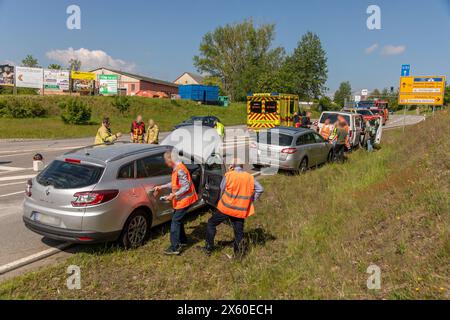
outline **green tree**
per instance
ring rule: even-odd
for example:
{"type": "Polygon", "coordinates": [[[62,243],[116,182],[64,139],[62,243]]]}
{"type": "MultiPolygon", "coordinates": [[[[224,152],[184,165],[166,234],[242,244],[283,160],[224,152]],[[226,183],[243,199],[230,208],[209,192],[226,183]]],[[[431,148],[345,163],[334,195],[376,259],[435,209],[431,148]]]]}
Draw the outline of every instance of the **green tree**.
{"type": "Polygon", "coordinates": [[[346,81],[341,83],[338,90],[335,92],[334,97],[334,101],[338,106],[343,107],[345,106],[345,102],[347,102],[351,100],[352,91],[350,82],[346,81]]]}
{"type": "Polygon", "coordinates": [[[21,65],[24,67],[30,67],[35,68],[39,66],[38,61],[39,60],[35,59],[32,55],[27,55],[22,61],[21,65]]]}
{"type": "Polygon", "coordinates": [[[370,99],[379,99],[381,96],[381,91],[380,93],[379,89],[375,89],[370,93],[369,98],[370,99]]]}
{"type": "Polygon", "coordinates": [[[48,67],[48,69],[55,70],[60,70],[62,69],[61,65],[57,64],[50,64],[48,67]]]}
{"type": "Polygon", "coordinates": [[[129,112],[129,111],[131,104],[128,97],[126,96],[116,96],[112,102],[110,103],[123,115],[124,115],[129,112]]]}
{"type": "Polygon", "coordinates": [[[252,20],[247,20],[241,23],[222,26],[204,35],[199,48],[200,54],[194,57],[194,64],[199,72],[210,74],[211,76],[221,79],[225,93],[230,96],[232,100],[240,100],[244,99],[247,93],[256,89],[258,82],[258,77],[263,74],[280,59],[284,51],[282,48],[271,48],[275,33],[275,26],[272,24],[264,24],[259,26],[255,26],[252,20]]]}
{"type": "Polygon", "coordinates": [[[326,53],[322,46],[319,36],[311,32],[307,32],[299,42],[297,47],[291,56],[287,57],[286,62],[283,67],[281,79],[285,85],[285,91],[299,95],[301,99],[306,100],[318,99],[326,90],[325,84],[327,80],[328,73],[326,53]]]}
{"type": "Polygon", "coordinates": [[[450,86],[448,86],[445,88],[444,103],[445,105],[449,105],[450,103],[450,86]]]}
{"type": "Polygon", "coordinates": [[[80,60],[76,59],[70,59],[69,62],[69,70],[76,71],[77,71],[81,70],[81,66],[82,64],[80,60]]]}

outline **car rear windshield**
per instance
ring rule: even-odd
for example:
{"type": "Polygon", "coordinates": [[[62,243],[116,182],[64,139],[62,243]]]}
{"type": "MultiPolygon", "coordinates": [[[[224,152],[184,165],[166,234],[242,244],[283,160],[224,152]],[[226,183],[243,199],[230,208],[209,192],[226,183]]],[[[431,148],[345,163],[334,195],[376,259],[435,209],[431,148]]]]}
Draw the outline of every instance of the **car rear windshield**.
{"type": "MultiPolygon", "coordinates": [[[[320,123],[324,123],[326,119],[330,119],[330,121],[333,125],[337,120],[337,119],[340,114],[332,113],[324,113],[321,118],[320,121],[320,123]]],[[[348,115],[343,115],[348,125],[349,123],[350,125],[350,116],[348,115]]]]}
{"type": "Polygon", "coordinates": [[[93,166],[70,163],[62,161],[54,160],[37,178],[37,182],[43,186],[47,186],[51,185],[55,188],[60,189],[72,189],[81,188],[96,184],[99,180],[103,172],[103,168],[93,166]]]}
{"type": "Polygon", "coordinates": [[[261,132],[258,137],[258,142],[260,143],[272,145],[285,146],[291,146],[293,140],[293,136],[285,134],[280,134],[273,132],[267,131],[269,132],[261,132]]]}

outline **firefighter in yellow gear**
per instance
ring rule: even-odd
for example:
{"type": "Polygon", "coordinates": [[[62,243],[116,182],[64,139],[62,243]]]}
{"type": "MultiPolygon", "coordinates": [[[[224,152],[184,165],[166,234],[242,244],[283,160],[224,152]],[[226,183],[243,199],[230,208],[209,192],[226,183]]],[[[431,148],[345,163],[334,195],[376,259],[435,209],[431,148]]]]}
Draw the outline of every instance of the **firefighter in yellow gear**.
{"type": "Polygon", "coordinates": [[[102,122],[102,126],[98,129],[95,139],[95,144],[98,145],[106,143],[111,143],[115,141],[121,137],[122,135],[120,132],[113,135],[110,127],[111,125],[109,118],[105,117],[102,122]]]}
{"type": "Polygon", "coordinates": [[[145,137],[145,143],[150,144],[158,144],[159,142],[159,128],[158,126],[153,119],[150,119],[148,123],[148,128],[145,137]]]}
{"type": "Polygon", "coordinates": [[[220,121],[216,120],[215,122],[215,126],[214,126],[217,131],[217,132],[221,139],[224,139],[225,133],[225,128],[224,126],[220,121]]]}

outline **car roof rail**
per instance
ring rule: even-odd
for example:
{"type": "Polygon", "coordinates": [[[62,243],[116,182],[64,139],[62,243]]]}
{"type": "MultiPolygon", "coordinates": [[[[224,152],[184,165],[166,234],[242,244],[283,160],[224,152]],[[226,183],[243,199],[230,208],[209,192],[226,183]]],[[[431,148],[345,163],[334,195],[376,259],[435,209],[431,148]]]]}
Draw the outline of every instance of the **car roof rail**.
{"type": "Polygon", "coordinates": [[[171,148],[170,146],[162,145],[149,145],[148,148],[144,148],[139,150],[136,150],[121,154],[107,160],[105,161],[108,162],[114,162],[130,156],[136,155],[150,151],[167,150],[171,148]]]}
{"type": "Polygon", "coordinates": [[[109,146],[117,144],[130,144],[130,142],[124,141],[118,141],[114,142],[107,142],[100,144],[95,144],[73,149],[63,154],[66,155],[67,155],[75,153],[79,151],[91,149],[102,146],[109,146]]]}

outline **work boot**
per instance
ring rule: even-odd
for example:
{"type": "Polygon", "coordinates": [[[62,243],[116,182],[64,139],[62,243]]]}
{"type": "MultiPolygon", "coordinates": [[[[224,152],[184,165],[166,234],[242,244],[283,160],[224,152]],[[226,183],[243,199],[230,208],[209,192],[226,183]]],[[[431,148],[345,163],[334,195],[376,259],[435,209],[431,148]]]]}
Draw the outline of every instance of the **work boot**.
{"type": "Polygon", "coordinates": [[[201,247],[200,246],[196,248],[198,249],[206,255],[209,256],[212,254],[213,251],[214,250],[205,246],[201,247]]]}
{"type": "Polygon", "coordinates": [[[180,255],[181,251],[178,249],[174,250],[171,246],[165,250],[164,253],[166,255],[180,255]]]}

